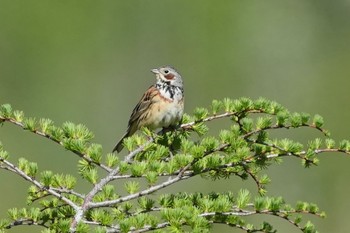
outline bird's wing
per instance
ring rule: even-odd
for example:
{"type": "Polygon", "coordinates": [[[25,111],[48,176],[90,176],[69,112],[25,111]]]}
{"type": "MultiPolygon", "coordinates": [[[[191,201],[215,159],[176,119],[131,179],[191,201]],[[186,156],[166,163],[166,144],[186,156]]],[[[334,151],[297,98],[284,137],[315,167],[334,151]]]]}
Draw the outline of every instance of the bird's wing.
{"type": "MultiPolygon", "coordinates": [[[[139,122],[144,116],[147,111],[148,110],[152,107],[150,106],[157,100],[154,98],[159,92],[159,91],[155,86],[151,86],[144,94],[138,103],[133,110],[129,120],[128,127],[131,129],[136,127],[133,127],[134,124],[139,122]]],[[[136,128],[135,132],[137,130],[136,128]]]]}

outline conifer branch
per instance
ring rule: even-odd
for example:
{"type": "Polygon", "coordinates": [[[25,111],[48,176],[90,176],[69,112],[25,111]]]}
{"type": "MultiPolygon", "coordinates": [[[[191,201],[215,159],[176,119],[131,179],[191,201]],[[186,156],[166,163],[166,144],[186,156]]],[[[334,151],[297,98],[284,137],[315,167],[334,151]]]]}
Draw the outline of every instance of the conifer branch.
{"type": "MultiPolygon", "coordinates": [[[[217,114],[195,121],[194,121],[187,123],[181,124],[180,127],[184,129],[189,129],[196,124],[201,123],[207,122],[220,119],[223,118],[228,118],[234,116],[238,116],[243,113],[243,112],[226,112],[221,114],[217,114]]],[[[265,111],[261,110],[246,110],[248,111],[244,111],[244,113],[248,114],[251,113],[262,113],[265,111]]]]}
{"type": "Polygon", "coordinates": [[[77,205],[68,198],[67,198],[58,192],[55,191],[49,187],[46,187],[41,183],[33,177],[30,176],[21,170],[16,166],[10,162],[4,159],[0,158],[0,161],[5,164],[9,169],[10,167],[9,171],[11,171],[15,173],[27,181],[28,181],[34,185],[40,190],[46,191],[47,192],[61,200],[73,208],[73,209],[78,210],[79,208],[77,205]]]}
{"type": "MultiPolygon", "coordinates": [[[[88,162],[96,165],[100,167],[106,171],[109,172],[112,170],[107,166],[101,163],[98,163],[94,161],[89,157],[85,154],[80,152],[81,151],[73,150],[69,150],[72,152],[88,162]]],[[[35,134],[48,139],[64,147],[64,145],[63,141],[57,139],[51,135],[43,132],[39,130],[35,129],[33,130],[28,130],[31,132],[35,134]]],[[[24,123],[17,121],[16,120],[12,118],[8,118],[2,117],[0,115],[0,121],[6,122],[10,122],[11,123],[22,128],[22,129],[27,130],[24,124],[24,123]]]]}
{"type": "Polygon", "coordinates": [[[173,184],[182,180],[188,179],[189,178],[193,176],[194,174],[184,176],[181,170],[178,175],[176,177],[168,179],[168,180],[158,185],[153,186],[142,191],[132,194],[114,200],[99,202],[94,202],[96,203],[91,202],[88,204],[89,208],[96,208],[107,207],[111,206],[138,198],[147,195],[151,194],[157,191],[173,184]]]}
{"type": "MultiPolygon", "coordinates": [[[[298,203],[294,210],[280,198],[266,197],[264,189],[269,180],[267,176],[261,175],[261,171],[285,157],[294,157],[302,160],[305,167],[317,163],[316,155],[327,152],[337,152],[350,154],[350,142],[342,140],[337,148],[335,141],[328,138],[323,141],[317,138],[306,145],[286,139],[271,138],[267,132],[273,130],[305,127],[318,130],[328,137],[328,132],[323,129],[323,118],[317,115],[312,119],[305,113],[289,113],[285,108],[274,102],[263,99],[253,101],[247,98],[234,100],[213,101],[211,109],[199,108],[194,111],[193,117],[185,115],[183,123],[176,129],[164,129],[154,137],[152,132],[144,130],[144,136],[132,136],[124,143],[130,151],[123,159],[112,153],[106,155],[103,161],[102,146],[89,142],[93,137],[92,133],[84,126],[67,122],[61,127],[54,126],[51,120],[41,118],[39,122],[32,118],[24,118],[22,112],[12,110],[9,105],[0,105],[0,123],[8,122],[57,143],[81,158],[78,168],[82,177],[94,186],[85,194],[74,189],[76,179],[70,175],[54,174],[49,171],[42,172],[40,179],[36,179],[37,165],[21,159],[18,166],[8,161],[8,155],[0,143],[0,167],[18,175],[32,184],[29,190],[28,201],[42,207],[36,209],[8,210],[12,223],[7,224],[7,229],[19,225],[40,225],[54,231],[77,232],[81,226],[92,226],[101,232],[146,232],[174,227],[180,231],[182,226],[187,226],[197,231],[208,230],[211,224],[223,224],[249,232],[273,232],[272,227],[266,223],[259,227],[244,223],[243,218],[253,215],[270,215],[284,219],[302,231],[313,229],[313,225],[301,226],[299,217],[294,220],[291,215],[308,214],[324,217],[315,205],[307,203],[298,203]],[[215,180],[236,177],[252,179],[258,188],[258,195],[252,203],[250,191],[240,189],[237,196],[230,193],[186,193],[178,192],[159,196],[149,195],[184,180],[200,176],[215,180]],[[222,130],[216,138],[207,136],[208,129],[207,122],[227,118],[232,122],[231,128],[222,130]],[[194,140],[189,136],[194,131],[200,136],[200,140],[194,140]],[[140,189],[143,185],[136,178],[143,178],[149,186],[140,189]],[[160,176],[168,179],[158,180],[160,176]],[[122,196],[123,191],[129,193],[122,196]],[[52,213],[63,213],[58,215],[52,213]]],[[[6,226],[0,222],[0,230],[6,226]]]]}

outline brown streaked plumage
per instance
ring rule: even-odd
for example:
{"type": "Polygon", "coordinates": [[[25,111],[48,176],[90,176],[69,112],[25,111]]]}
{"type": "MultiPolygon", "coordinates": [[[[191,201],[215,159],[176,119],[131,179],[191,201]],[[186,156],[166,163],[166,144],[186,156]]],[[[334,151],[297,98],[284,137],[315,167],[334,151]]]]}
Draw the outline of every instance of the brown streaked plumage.
{"type": "Polygon", "coordinates": [[[152,71],[156,76],[157,80],[156,84],[150,87],[143,95],[139,102],[133,110],[128,123],[128,127],[126,132],[116,145],[113,150],[119,152],[123,149],[123,140],[128,137],[133,135],[136,131],[142,127],[147,127],[151,129],[164,128],[178,124],[182,117],[184,106],[183,82],[180,74],[175,69],[168,66],[164,66],[157,69],[153,69],[152,71]]]}

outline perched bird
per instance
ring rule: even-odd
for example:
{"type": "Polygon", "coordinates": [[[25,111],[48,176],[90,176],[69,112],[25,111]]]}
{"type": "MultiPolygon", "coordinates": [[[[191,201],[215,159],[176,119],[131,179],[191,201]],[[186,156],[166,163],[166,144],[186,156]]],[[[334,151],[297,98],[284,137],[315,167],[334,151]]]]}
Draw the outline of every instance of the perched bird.
{"type": "Polygon", "coordinates": [[[148,127],[149,129],[166,128],[170,126],[176,126],[180,121],[182,119],[184,107],[184,93],[182,77],[173,67],[165,66],[155,69],[150,70],[155,74],[157,80],[155,84],[153,85],[145,92],[140,100],[133,110],[128,123],[127,131],[116,145],[113,150],[119,152],[123,149],[123,140],[128,137],[132,136],[136,131],[142,127],[148,127]]]}

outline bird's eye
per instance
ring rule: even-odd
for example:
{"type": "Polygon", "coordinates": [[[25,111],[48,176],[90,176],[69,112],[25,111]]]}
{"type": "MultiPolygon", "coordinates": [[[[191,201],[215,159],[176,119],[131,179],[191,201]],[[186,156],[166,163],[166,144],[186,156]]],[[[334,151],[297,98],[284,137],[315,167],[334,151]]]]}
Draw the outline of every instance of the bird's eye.
{"type": "Polygon", "coordinates": [[[164,73],[168,74],[169,72],[169,70],[164,70],[164,73]]]}

